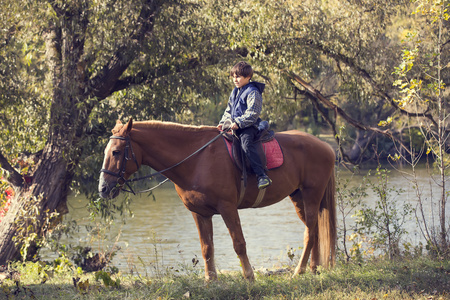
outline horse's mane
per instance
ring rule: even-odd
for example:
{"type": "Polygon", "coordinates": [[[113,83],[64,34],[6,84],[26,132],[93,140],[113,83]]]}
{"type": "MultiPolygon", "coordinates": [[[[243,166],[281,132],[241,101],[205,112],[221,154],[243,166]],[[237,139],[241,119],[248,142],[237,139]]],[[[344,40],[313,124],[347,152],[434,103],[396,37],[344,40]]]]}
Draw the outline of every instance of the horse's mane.
{"type": "MultiPolygon", "coordinates": [[[[213,126],[207,126],[203,125],[199,126],[195,125],[188,125],[171,122],[167,122],[157,121],[151,120],[153,121],[137,121],[133,122],[133,128],[141,128],[146,129],[144,128],[161,129],[171,130],[184,131],[210,131],[214,130],[217,131],[217,128],[213,126]]],[[[124,125],[118,122],[112,131],[115,132],[119,132],[124,125]]]]}
{"type": "Polygon", "coordinates": [[[184,131],[203,131],[207,130],[216,129],[217,128],[213,126],[209,126],[201,125],[200,126],[194,125],[189,125],[176,123],[172,122],[152,121],[140,121],[142,122],[137,122],[133,123],[133,127],[140,128],[149,128],[164,129],[172,129],[184,131]]]}

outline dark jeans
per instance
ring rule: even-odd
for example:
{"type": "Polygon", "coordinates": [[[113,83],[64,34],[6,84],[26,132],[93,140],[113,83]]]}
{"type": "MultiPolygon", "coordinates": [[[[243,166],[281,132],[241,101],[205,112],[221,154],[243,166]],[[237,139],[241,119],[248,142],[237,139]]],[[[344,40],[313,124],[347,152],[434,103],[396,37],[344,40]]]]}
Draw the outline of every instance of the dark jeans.
{"type": "Polygon", "coordinates": [[[265,175],[265,172],[258,154],[255,141],[255,137],[258,133],[258,129],[254,126],[250,126],[250,127],[239,129],[236,132],[237,136],[239,136],[242,148],[247,157],[254,172],[258,177],[265,175]]]}

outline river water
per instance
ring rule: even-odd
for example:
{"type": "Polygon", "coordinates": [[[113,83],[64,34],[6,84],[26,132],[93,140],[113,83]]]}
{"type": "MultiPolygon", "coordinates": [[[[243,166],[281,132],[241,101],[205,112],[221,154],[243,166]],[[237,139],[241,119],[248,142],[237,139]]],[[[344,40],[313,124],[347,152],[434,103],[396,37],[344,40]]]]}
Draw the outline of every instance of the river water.
{"type": "MultiPolygon", "coordinates": [[[[169,182],[153,191],[155,198],[144,196],[132,196],[131,209],[134,213],[134,218],[127,218],[125,225],[118,219],[112,228],[107,239],[91,242],[83,228],[72,239],[64,238],[61,242],[73,245],[91,246],[94,251],[105,250],[108,246],[115,245],[121,248],[113,260],[114,265],[124,272],[132,270],[153,271],[168,268],[181,269],[187,266],[193,266],[193,261],[199,260],[198,269],[202,269],[203,264],[196,226],[190,213],[184,206],[175,191],[173,184],[169,182]]],[[[241,221],[247,244],[247,249],[250,261],[255,269],[276,268],[290,263],[287,253],[289,249],[299,256],[303,245],[303,236],[304,226],[297,216],[293,206],[288,198],[276,204],[265,208],[240,210],[241,221]]],[[[240,270],[240,263],[233,249],[231,238],[220,216],[213,216],[214,230],[215,256],[217,268],[221,270],[240,270]]],[[[392,170],[389,174],[389,186],[396,189],[405,189],[400,195],[389,196],[399,205],[406,202],[416,206],[417,202],[416,190],[412,188],[410,180],[402,172],[410,172],[407,168],[402,171],[392,170]]],[[[79,225],[94,225],[88,217],[87,200],[83,197],[69,197],[68,202],[70,213],[65,217],[65,221],[76,220],[79,225]]],[[[428,203],[432,194],[438,195],[437,185],[432,182],[426,169],[422,166],[417,173],[423,197],[428,203]]],[[[404,225],[408,233],[403,241],[416,245],[423,240],[414,217],[404,225]]],[[[349,186],[361,184],[364,174],[354,175],[346,171],[341,171],[339,176],[343,179],[349,179],[349,186]]],[[[369,190],[369,195],[363,200],[369,205],[373,205],[377,199],[376,195],[369,190]]],[[[44,251],[43,257],[53,257],[54,254],[44,251]]],[[[338,212],[339,222],[342,226],[342,216],[338,212]]],[[[372,175],[371,180],[376,182],[376,177],[372,175]]],[[[353,222],[349,215],[347,222],[353,222]]]]}

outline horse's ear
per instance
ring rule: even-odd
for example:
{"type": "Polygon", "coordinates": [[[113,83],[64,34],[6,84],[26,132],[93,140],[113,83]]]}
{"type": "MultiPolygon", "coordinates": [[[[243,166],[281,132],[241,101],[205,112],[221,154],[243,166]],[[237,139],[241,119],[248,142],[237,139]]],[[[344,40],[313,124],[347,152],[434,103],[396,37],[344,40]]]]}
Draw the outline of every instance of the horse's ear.
{"type": "Polygon", "coordinates": [[[131,131],[133,124],[132,118],[130,118],[128,122],[125,126],[127,133],[129,133],[131,131]]]}

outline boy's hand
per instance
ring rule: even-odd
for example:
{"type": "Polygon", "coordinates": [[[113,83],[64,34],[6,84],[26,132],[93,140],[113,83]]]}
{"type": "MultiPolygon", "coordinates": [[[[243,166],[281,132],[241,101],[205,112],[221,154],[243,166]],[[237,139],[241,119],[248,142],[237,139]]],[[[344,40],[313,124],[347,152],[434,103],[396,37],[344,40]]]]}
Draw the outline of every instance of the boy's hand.
{"type": "Polygon", "coordinates": [[[217,125],[217,129],[221,131],[226,130],[226,131],[231,130],[235,130],[239,129],[239,128],[238,124],[234,122],[232,124],[231,121],[227,120],[224,124],[221,124],[217,125]],[[224,130],[223,125],[225,125],[225,129],[224,130]],[[230,124],[231,122],[231,126],[230,124]]]}

